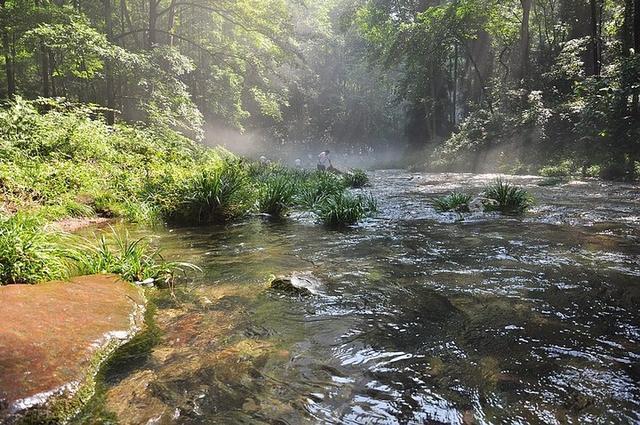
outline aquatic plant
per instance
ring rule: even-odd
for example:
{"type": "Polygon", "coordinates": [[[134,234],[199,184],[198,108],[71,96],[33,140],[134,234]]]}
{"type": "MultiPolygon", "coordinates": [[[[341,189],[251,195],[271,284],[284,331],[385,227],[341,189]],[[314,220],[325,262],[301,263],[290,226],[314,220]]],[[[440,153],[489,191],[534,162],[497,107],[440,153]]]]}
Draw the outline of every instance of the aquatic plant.
{"type": "Polygon", "coordinates": [[[316,172],[304,178],[304,182],[299,184],[296,199],[296,204],[300,207],[307,210],[314,210],[318,204],[322,202],[327,197],[341,194],[345,189],[344,181],[339,177],[331,173],[323,172],[316,172]]]}
{"type": "Polygon", "coordinates": [[[128,232],[119,233],[112,227],[109,237],[104,234],[96,235],[92,238],[82,238],[72,243],[66,254],[72,260],[76,274],[102,274],[107,273],[119,275],[122,279],[132,282],[152,282],[158,285],[168,285],[172,290],[177,273],[189,270],[201,270],[191,263],[167,261],[163,258],[159,249],[153,249],[145,238],[131,239],[128,232]]]}
{"type": "Polygon", "coordinates": [[[506,214],[520,214],[527,210],[533,203],[533,197],[527,191],[520,187],[511,184],[501,179],[497,179],[495,182],[485,187],[484,196],[488,199],[495,201],[495,203],[487,203],[485,207],[487,211],[499,211],[506,214]]]}
{"type": "Polygon", "coordinates": [[[282,217],[287,214],[293,203],[294,197],[296,193],[295,181],[289,176],[284,174],[280,174],[268,179],[263,183],[258,192],[258,208],[260,212],[268,214],[274,217],[282,217]]]}
{"type": "Polygon", "coordinates": [[[464,193],[458,192],[453,192],[449,194],[449,195],[435,199],[434,202],[434,208],[439,212],[446,212],[450,211],[461,212],[469,212],[469,203],[473,196],[464,193]]]}
{"type": "Polygon", "coordinates": [[[336,227],[347,226],[355,224],[364,218],[373,215],[377,210],[377,203],[371,195],[357,195],[347,192],[339,192],[325,197],[316,206],[315,211],[321,222],[327,225],[336,227]]]}
{"type": "Polygon", "coordinates": [[[65,260],[65,256],[59,245],[60,234],[43,226],[41,221],[36,217],[22,213],[18,213],[12,217],[0,219],[0,284],[25,283],[35,283],[48,280],[63,278],[68,274],[68,265],[65,260]]]}
{"type": "Polygon", "coordinates": [[[364,170],[360,169],[354,169],[349,172],[343,175],[343,180],[345,185],[352,188],[361,188],[367,186],[369,183],[369,178],[367,174],[364,170]]]}
{"type": "Polygon", "coordinates": [[[170,220],[191,223],[227,222],[247,214],[251,209],[254,199],[254,194],[243,165],[238,161],[231,160],[223,162],[220,166],[213,169],[206,169],[196,173],[184,182],[178,193],[178,200],[171,205],[169,210],[164,212],[170,220]]]}

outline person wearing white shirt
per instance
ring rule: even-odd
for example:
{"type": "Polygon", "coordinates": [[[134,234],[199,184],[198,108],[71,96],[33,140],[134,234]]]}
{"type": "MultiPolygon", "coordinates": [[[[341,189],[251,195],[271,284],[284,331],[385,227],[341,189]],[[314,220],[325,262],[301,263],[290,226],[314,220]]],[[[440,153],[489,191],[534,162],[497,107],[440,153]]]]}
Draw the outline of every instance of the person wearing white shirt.
{"type": "Polygon", "coordinates": [[[329,150],[325,150],[318,155],[318,160],[317,169],[320,171],[325,171],[332,168],[332,166],[331,161],[329,156],[330,152],[329,150]]]}

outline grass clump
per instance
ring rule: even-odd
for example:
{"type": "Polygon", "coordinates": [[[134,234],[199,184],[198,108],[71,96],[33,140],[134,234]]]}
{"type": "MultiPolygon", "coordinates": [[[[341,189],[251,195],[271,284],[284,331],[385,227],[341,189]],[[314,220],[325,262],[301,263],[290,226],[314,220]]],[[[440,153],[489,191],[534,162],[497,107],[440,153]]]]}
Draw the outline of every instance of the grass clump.
{"type": "Polygon", "coordinates": [[[266,180],[259,189],[258,196],[258,208],[260,212],[265,213],[278,218],[284,217],[288,213],[294,202],[294,198],[296,194],[296,183],[290,176],[284,175],[276,175],[266,180]]]}
{"type": "Polygon", "coordinates": [[[318,203],[315,211],[321,222],[328,226],[337,227],[343,227],[353,225],[357,223],[363,219],[372,215],[377,211],[377,204],[374,198],[369,195],[355,195],[348,192],[338,192],[338,193],[327,196],[318,203]]]}
{"type": "Polygon", "coordinates": [[[328,197],[335,196],[344,192],[346,188],[342,179],[333,174],[324,172],[317,172],[312,174],[300,185],[296,199],[296,204],[303,209],[312,211],[328,197]]]}
{"type": "Polygon", "coordinates": [[[498,211],[507,214],[520,214],[526,211],[533,203],[533,197],[527,191],[520,187],[511,184],[501,179],[497,179],[494,183],[486,187],[483,195],[488,199],[496,201],[486,206],[487,211],[498,211]]]}
{"type": "Polygon", "coordinates": [[[364,170],[360,169],[354,169],[349,172],[343,175],[343,179],[344,183],[347,187],[356,188],[361,188],[367,186],[369,183],[369,178],[367,174],[364,170]]]}
{"type": "Polygon", "coordinates": [[[254,194],[244,167],[240,161],[232,160],[225,160],[218,167],[199,172],[186,179],[178,190],[177,199],[165,213],[170,221],[198,224],[209,223],[224,223],[245,215],[250,211],[254,200],[254,194]]]}
{"type": "Polygon", "coordinates": [[[187,263],[166,261],[162,256],[160,250],[152,248],[146,239],[142,238],[136,239],[131,239],[127,231],[121,234],[112,229],[109,239],[103,234],[92,239],[84,238],[69,250],[69,257],[73,260],[76,272],[81,275],[94,274],[118,274],[122,279],[132,282],[152,282],[158,285],[172,288],[175,281],[176,274],[188,270],[200,270],[197,266],[187,263]]]}
{"type": "Polygon", "coordinates": [[[0,284],[31,283],[62,278],[68,275],[68,265],[65,258],[65,254],[59,244],[60,234],[44,228],[40,220],[35,217],[19,213],[11,217],[0,219],[0,284]]]}
{"type": "Polygon", "coordinates": [[[460,212],[470,212],[469,203],[473,196],[464,193],[458,192],[453,192],[445,197],[437,198],[434,202],[434,208],[439,212],[447,212],[451,211],[460,212]]]}

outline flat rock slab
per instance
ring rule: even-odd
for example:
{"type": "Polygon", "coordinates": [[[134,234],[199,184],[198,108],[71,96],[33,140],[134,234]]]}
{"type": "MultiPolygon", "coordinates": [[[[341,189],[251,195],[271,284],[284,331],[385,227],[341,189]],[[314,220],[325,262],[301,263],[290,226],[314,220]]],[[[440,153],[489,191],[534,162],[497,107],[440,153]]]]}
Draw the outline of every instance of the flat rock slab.
{"type": "Polygon", "coordinates": [[[37,415],[63,420],[82,405],[76,398],[87,398],[93,391],[93,378],[100,364],[110,352],[130,339],[142,326],[145,301],[141,290],[110,275],[76,277],[68,282],[51,282],[35,285],[10,285],[0,287],[0,422],[18,422],[25,412],[40,410],[37,415]]]}

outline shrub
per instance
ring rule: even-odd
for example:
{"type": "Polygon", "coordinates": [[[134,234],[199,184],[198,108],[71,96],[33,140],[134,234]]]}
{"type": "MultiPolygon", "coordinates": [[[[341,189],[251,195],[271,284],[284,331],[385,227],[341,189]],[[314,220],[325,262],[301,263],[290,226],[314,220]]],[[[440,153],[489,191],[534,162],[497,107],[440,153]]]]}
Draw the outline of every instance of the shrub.
{"type": "Polygon", "coordinates": [[[285,174],[281,174],[270,178],[265,181],[259,190],[258,199],[258,205],[259,211],[277,217],[282,217],[287,214],[292,205],[296,191],[295,184],[291,177],[285,174]]]}
{"type": "Polygon", "coordinates": [[[165,261],[159,250],[153,250],[144,238],[132,240],[127,232],[120,234],[111,227],[111,234],[109,239],[103,233],[99,236],[94,235],[94,239],[84,238],[74,244],[68,252],[69,257],[74,261],[77,274],[100,274],[109,273],[116,274],[125,280],[132,282],[140,282],[151,280],[157,284],[166,285],[173,288],[176,272],[183,272],[188,269],[199,270],[197,266],[187,263],[165,261]]]}
{"type": "Polygon", "coordinates": [[[557,164],[545,166],[539,169],[539,175],[546,177],[559,177],[570,176],[577,173],[577,169],[573,162],[569,160],[565,160],[557,164]]]}
{"type": "Polygon", "coordinates": [[[348,192],[341,192],[327,196],[318,203],[315,211],[321,221],[326,225],[339,227],[352,225],[369,216],[377,211],[377,205],[375,199],[369,195],[354,195],[348,192]]]}
{"type": "Polygon", "coordinates": [[[486,187],[484,193],[485,197],[495,201],[495,204],[488,204],[486,207],[487,211],[499,211],[506,214],[520,214],[527,210],[533,203],[533,199],[527,191],[519,187],[506,182],[501,179],[497,179],[494,183],[486,187]]]}
{"type": "Polygon", "coordinates": [[[64,253],[59,247],[59,234],[55,232],[45,229],[37,218],[20,213],[8,218],[0,219],[0,284],[23,283],[31,283],[62,278],[68,274],[68,268],[64,253]]]}
{"type": "Polygon", "coordinates": [[[222,165],[212,169],[208,169],[195,174],[184,183],[178,194],[179,200],[173,203],[171,210],[165,212],[170,220],[193,223],[223,223],[241,217],[250,211],[254,197],[245,169],[239,161],[225,160],[222,165]]]}
{"type": "Polygon", "coordinates": [[[583,177],[589,177],[596,178],[600,176],[602,171],[602,167],[596,163],[585,168],[583,172],[583,177]]]}
{"type": "Polygon", "coordinates": [[[347,187],[356,188],[360,188],[364,187],[369,184],[369,178],[367,174],[364,170],[358,169],[354,169],[349,172],[343,175],[343,179],[344,183],[347,187]]]}
{"type": "Polygon", "coordinates": [[[469,203],[473,197],[470,195],[458,192],[453,192],[445,197],[437,198],[434,202],[434,208],[439,212],[455,211],[456,212],[469,212],[469,203]]]}

